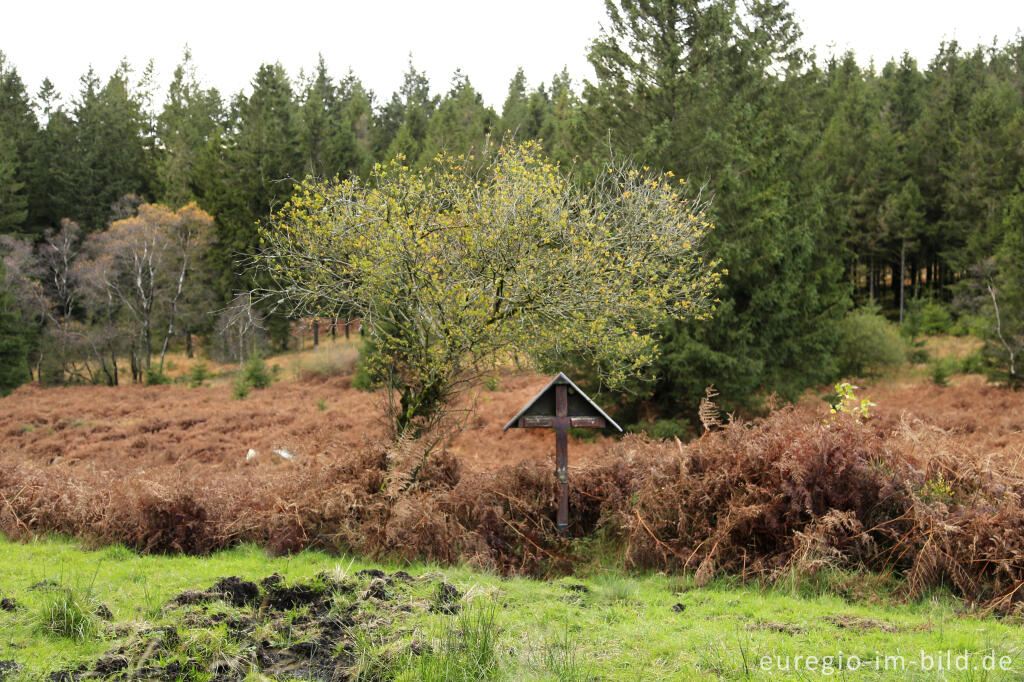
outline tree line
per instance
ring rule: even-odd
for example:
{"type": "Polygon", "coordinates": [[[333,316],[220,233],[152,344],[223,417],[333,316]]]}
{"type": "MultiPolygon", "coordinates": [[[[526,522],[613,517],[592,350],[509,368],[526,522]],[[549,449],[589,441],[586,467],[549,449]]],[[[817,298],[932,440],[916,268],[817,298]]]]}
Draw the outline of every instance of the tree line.
{"type": "MultiPolygon", "coordinates": [[[[624,156],[687,180],[690,195],[711,198],[708,249],[726,268],[712,321],[666,321],[661,329],[662,353],[647,397],[668,413],[694,407],[707,384],[715,383],[730,407],[753,407],[766,391],[793,398],[804,387],[835,378],[842,322],[853,305],[876,302],[897,320],[912,302],[926,297],[969,304],[993,318],[997,305],[1004,353],[1020,353],[1024,314],[1022,220],[1024,216],[1024,40],[966,49],[954,42],[942,43],[926,65],[906,54],[881,66],[861,67],[852,53],[822,58],[800,47],[800,30],[785,0],[609,1],[606,27],[587,50],[596,77],[576,84],[565,71],[533,86],[521,69],[512,78],[500,112],[486,105],[465,75],[456,71],[444,92],[433,92],[426,74],[410,63],[399,90],[382,99],[351,72],[339,78],[322,61],[293,78],[278,62],[260,65],[247,92],[227,97],[203,83],[187,50],[160,105],[149,66],[138,73],[125,63],[105,80],[88,70],[71,104],[65,105],[48,80],[31,95],[12,64],[0,55],[0,231],[41,252],[72,220],[83,240],[125,218],[122,197],[134,196],[172,213],[190,204],[213,217],[202,280],[210,311],[220,309],[259,284],[243,263],[260,250],[258,226],[289,198],[303,177],[368,177],[374,164],[401,155],[412,167],[425,167],[441,152],[485,157],[510,133],[520,140],[541,139],[547,155],[583,182],[594,182],[611,158],[624,156]]],[[[267,329],[278,346],[287,342],[287,317],[265,310],[267,329]]],[[[7,303],[3,325],[30,328],[7,303]]],[[[39,281],[52,305],[60,305],[56,281],[39,281]]],[[[215,315],[198,315],[194,333],[210,333],[215,315]]],[[[20,344],[38,358],[38,338],[20,344]]]]}

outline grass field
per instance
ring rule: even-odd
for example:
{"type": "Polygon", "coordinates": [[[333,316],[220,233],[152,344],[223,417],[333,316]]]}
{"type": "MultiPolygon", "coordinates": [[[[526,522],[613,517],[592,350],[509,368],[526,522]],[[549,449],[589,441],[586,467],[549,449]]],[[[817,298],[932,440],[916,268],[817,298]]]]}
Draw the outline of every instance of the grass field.
{"type": "Polygon", "coordinates": [[[204,558],[137,555],[119,546],[88,552],[72,542],[56,539],[18,544],[0,541],[0,594],[17,605],[13,611],[0,611],[0,660],[18,663],[2,680],[45,680],[51,673],[103,661],[102,670],[143,670],[150,679],[467,679],[634,680],[819,678],[998,680],[1024,676],[1023,628],[1015,622],[959,615],[959,602],[939,592],[908,604],[894,604],[887,585],[866,585],[862,595],[877,595],[878,603],[826,594],[813,584],[765,589],[719,581],[697,588],[689,578],[659,574],[635,577],[595,568],[575,577],[552,581],[502,577],[464,567],[380,565],[308,551],[288,558],[267,558],[262,551],[248,545],[204,558]],[[206,589],[229,575],[257,582],[277,572],[289,586],[328,584],[326,606],[296,606],[276,612],[264,601],[240,606],[216,599],[179,606],[171,601],[182,592],[206,589]],[[343,627],[311,644],[324,648],[330,640],[330,665],[312,672],[293,662],[290,670],[266,673],[282,660],[265,652],[303,652],[310,623],[343,613],[343,627]],[[938,657],[949,650],[953,667],[965,650],[970,670],[938,674],[938,657]],[[380,580],[358,572],[372,568],[410,573],[410,579],[380,580]],[[443,608],[437,608],[441,584],[453,587],[443,608]],[[982,669],[994,659],[996,671],[982,669]],[[109,609],[106,620],[94,614],[109,609]]]}

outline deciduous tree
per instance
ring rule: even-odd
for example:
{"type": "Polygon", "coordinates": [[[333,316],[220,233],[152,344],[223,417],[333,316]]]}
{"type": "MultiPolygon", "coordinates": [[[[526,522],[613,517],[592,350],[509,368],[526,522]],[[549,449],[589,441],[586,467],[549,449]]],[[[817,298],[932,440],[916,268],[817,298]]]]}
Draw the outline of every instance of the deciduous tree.
{"type": "Polygon", "coordinates": [[[360,315],[375,348],[373,369],[388,387],[390,415],[397,433],[417,434],[429,426],[458,392],[514,351],[534,357],[545,367],[564,358],[584,358],[602,371],[605,382],[616,384],[653,362],[657,348],[654,328],[664,317],[705,319],[710,311],[718,276],[702,247],[710,226],[698,201],[682,199],[678,179],[615,165],[586,190],[580,190],[545,157],[536,142],[501,148],[480,171],[453,156],[442,155],[418,172],[399,159],[376,167],[368,183],[353,178],[337,183],[306,182],[261,234],[265,249],[258,259],[275,284],[268,297],[289,302],[295,311],[316,316],[321,301],[344,302],[360,315]]]}

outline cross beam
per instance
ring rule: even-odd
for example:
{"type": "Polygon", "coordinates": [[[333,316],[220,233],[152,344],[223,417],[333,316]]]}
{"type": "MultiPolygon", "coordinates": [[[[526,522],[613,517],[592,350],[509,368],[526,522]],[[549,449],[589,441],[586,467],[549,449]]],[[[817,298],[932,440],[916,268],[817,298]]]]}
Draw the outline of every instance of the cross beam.
{"type": "Polygon", "coordinates": [[[522,428],[553,428],[555,432],[556,477],[558,478],[560,491],[557,515],[557,528],[559,533],[563,535],[567,534],[568,520],[568,465],[567,440],[569,428],[605,428],[606,422],[602,417],[584,416],[568,417],[568,385],[558,383],[555,387],[555,417],[535,415],[519,417],[518,426],[522,428]]]}

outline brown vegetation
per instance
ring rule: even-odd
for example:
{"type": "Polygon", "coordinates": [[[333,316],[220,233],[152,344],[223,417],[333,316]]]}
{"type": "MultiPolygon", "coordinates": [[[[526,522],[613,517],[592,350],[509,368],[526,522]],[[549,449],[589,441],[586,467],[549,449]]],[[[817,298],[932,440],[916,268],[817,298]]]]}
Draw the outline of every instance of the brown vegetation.
{"type": "MultiPolygon", "coordinates": [[[[511,413],[543,383],[542,377],[506,376],[502,392],[484,393],[469,429],[448,450],[430,455],[412,483],[409,474],[422,463],[415,441],[388,446],[368,404],[372,397],[343,388],[340,380],[279,384],[243,402],[228,401],[226,390],[166,388],[20,390],[1,402],[0,528],[14,537],[51,529],[152,551],[202,552],[249,540],[283,553],[310,546],[449,561],[464,559],[507,572],[545,573],[570,569],[580,549],[554,534],[555,480],[549,459],[550,434],[523,432],[499,438],[501,417],[511,413]],[[297,453],[294,460],[274,465],[265,450],[281,446],[297,453]],[[265,453],[246,466],[245,451],[251,447],[265,453]],[[318,412],[314,400],[325,395],[329,409],[318,412]]],[[[824,404],[816,401],[778,410],[753,424],[734,423],[692,443],[653,442],[637,436],[570,446],[572,534],[601,537],[621,548],[627,566],[695,571],[700,581],[722,571],[753,577],[775,577],[834,565],[902,574],[911,594],[944,583],[971,599],[1010,610],[1024,597],[1024,473],[1024,395],[964,380],[948,388],[896,386],[871,392],[879,407],[866,425],[846,418],[823,424],[824,404]]]]}

